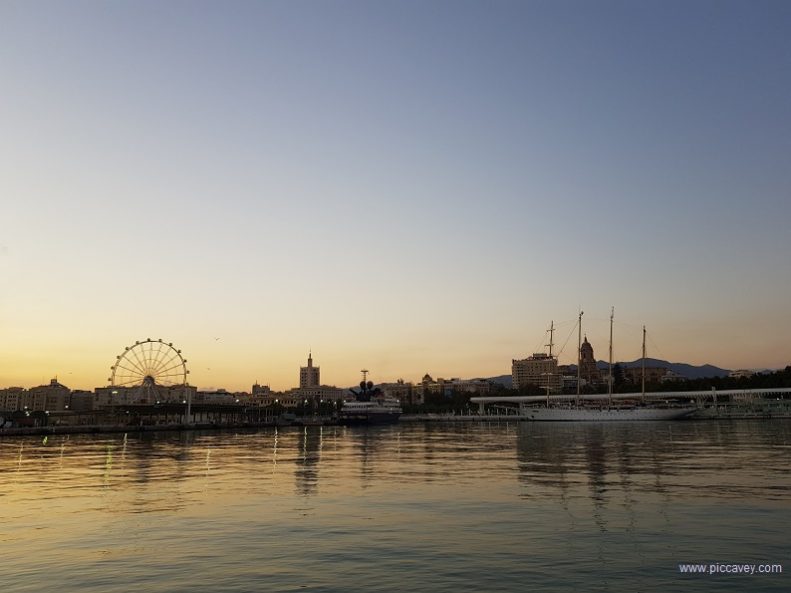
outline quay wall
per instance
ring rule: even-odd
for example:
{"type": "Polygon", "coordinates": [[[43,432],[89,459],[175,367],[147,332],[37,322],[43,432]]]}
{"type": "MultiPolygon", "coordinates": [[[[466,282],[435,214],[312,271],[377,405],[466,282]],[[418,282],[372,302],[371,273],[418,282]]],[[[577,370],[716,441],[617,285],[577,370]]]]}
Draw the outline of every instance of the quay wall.
{"type": "MultiPolygon", "coordinates": [[[[0,437],[9,436],[75,434],[99,434],[199,430],[244,429],[269,427],[337,425],[336,419],[328,418],[297,419],[287,423],[270,418],[257,422],[169,423],[136,425],[116,424],[84,425],[53,425],[49,426],[0,428],[0,437]]],[[[770,419],[791,419],[791,406],[755,406],[711,405],[700,409],[691,416],[680,421],[708,420],[770,419]]],[[[516,414],[485,414],[481,415],[439,414],[432,413],[402,415],[400,421],[406,423],[477,422],[501,422],[530,421],[516,414]]]]}

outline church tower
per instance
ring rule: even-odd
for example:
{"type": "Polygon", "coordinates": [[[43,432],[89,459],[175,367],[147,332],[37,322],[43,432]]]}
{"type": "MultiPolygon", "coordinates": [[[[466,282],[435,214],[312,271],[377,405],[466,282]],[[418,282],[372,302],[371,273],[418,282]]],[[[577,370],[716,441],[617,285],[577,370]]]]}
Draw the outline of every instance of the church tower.
{"type": "Polygon", "coordinates": [[[596,364],[592,345],[587,341],[587,337],[586,335],[580,349],[580,376],[590,385],[594,385],[601,382],[601,376],[596,364]]]}

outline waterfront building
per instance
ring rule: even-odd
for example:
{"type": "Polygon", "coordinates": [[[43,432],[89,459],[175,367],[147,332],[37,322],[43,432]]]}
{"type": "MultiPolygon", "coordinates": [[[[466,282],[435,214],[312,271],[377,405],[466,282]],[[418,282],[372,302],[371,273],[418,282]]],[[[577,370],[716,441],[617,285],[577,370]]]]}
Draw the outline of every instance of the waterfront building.
{"type": "Polygon", "coordinates": [[[750,370],[744,369],[730,371],[728,376],[731,378],[750,378],[757,374],[755,372],[750,370]]]}
{"type": "Polygon", "coordinates": [[[5,412],[24,410],[31,411],[49,411],[53,412],[68,410],[71,396],[71,390],[58,382],[55,377],[49,384],[34,387],[28,390],[21,387],[11,387],[0,390],[0,410],[5,412]]]}
{"type": "Polygon", "coordinates": [[[99,387],[95,388],[94,409],[123,405],[150,405],[160,403],[182,403],[191,399],[194,403],[197,399],[197,387],[186,385],[163,386],[156,385],[150,389],[143,386],[133,386],[129,387],[115,386],[99,387]]]}
{"type": "Polygon", "coordinates": [[[667,370],[660,380],[664,383],[669,383],[683,381],[687,379],[685,377],[675,372],[668,368],[667,370]]]}
{"type": "MultiPolygon", "coordinates": [[[[654,366],[651,367],[645,366],[645,379],[646,383],[660,383],[666,375],[668,371],[668,367],[654,366]]],[[[638,366],[630,367],[624,369],[625,379],[629,382],[639,385],[642,382],[643,370],[639,364],[638,366]]]]}
{"type": "Polygon", "coordinates": [[[131,405],[149,403],[140,389],[136,387],[106,386],[108,387],[99,387],[95,388],[93,405],[94,409],[110,407],[116,405],[131,405]]]}
{"type": "Polygon", "coordinates": [[[299,388],[312,388],[320,386],[320,367],[314,367],[313,365],[312,352],[309,352],[309,355],[306,367],[300,367],[300,373],[299,388]]]}
{"type": "Polygon", "coordinates": [[[422,378],[420,384],[424,399],[430,395],[441,395],[443,397],[450,394],[445,392],[444,385],[444,379],[440,379],[434,380],[427,372],[422,378]]]}
{"type": "MultiPolygon", "coordinates": [[[[305,399],[298,397],[293,393],[285,392],[287,393],[280,393],[272,392],[267,396],[263,397],[258,400],[261,406],[277,405],[287,409],[292,409],[298,407],[305,399]]],[[[297,390],[291,390],[292,392],[297,390]]]]}
{"type": "Polygon", "coordinates": [[[308,353],[307,366],[300,367],[299,382],[299,387],[293,388],[283,392],[273,392],[268,385],[261,385],[256,382],[252,387],[251,395],[247,399],[251,405],[266,407],[266,406],[277,405],[288,409],[303,406],[307,403],[315,406],[326,401],[336,401],[343,400],[348,394],[348,390],[320,384],[320,367],[313,365],[312,352],[308,353]]]}
{"type": "Polygon", "coordinates": [[[252,405],[261,406],[271,405],[275,399],[275,395],[268,385],[261,385],[256,382],[251,389],[250,401],[252,405]]]}
{"type": "Polygon", "coordinates": [[[259,396],[263,397],[273,393],[268,385],[261,385],[256,382],[251,389],[251,395],[254,397],[259,396]]]}
{"type": "Polygon", "coordinates": [[[289,406],[298,406],[306,401],[314,403],[324,401],[333,401],[342,400],[350,396],[349,390],[332,386],[320,385],[313,387],[297,388],[286,391],[281,394],[281,404],[289,406]],[[282,404],[285,400],[289,404],[282,404]]]}
{"type": "Polygon", "coordinates": [[[252,405],[264,407],[276,405],[289,409],[303,406],[307,403],[314,405],[329,401],[341,401],[349,395],[349,390],[332,386],[322,385],[311,387],[299,387],[280,392],[272,391],[269,387],[256,384],[253,387],[252,394],[248,396],[247,400],[252,405]]]}
{"type": "Polygon", "coordinates": [[[270,406],[276,404],[286,407],[292,407],[290,402],[288,402],[289,406],[284,400],[282,393],[273,391],[267,386],[262,386],[256,383],[253,386],[249,399],[250,405],[254,406],[263,407],[270,406]]]}
{"type": "Polygon", "coordinates": [[[23,396],[24,403],[29,411],[65,411],[68,407],[71,390],[58,382],[57,378],[53,378],[49,384],[34,387],[26,391],[23,396]]]}
{"type": "Polygon", "coordinates": [[[394,383],[382,383],[377,386],[382,392],[385,397],[396,398],[401,404],[420,405],[424,403],[423,389],[415,389],[413,383],[404,381],[403,379],[399,379],[394,383]]]}
{"type": "Polygon", "coordinates": [[[572,393],[576,391],[578,383],[578,379],[575,373],[574,375],[562,375],[562,390],[567,393],[572,393]]]}
{"type": "Polygon", "coordinates": [[[320,384],[320,367],[313,365],[312,352],[309,352],[307,366],[300,367],[299,387],[278,394],[270,391],[266,392],[260,385],[257,394],[256,401],[260,401],[262,405],[270,405],[276,403],[287,408],[299,407],[307,402],[314,405],[326,401],[333,401],[342,400],[349,395],[348,390],[320,384]]]}
{"type": "Polygon", "coordinates": [[[479,378],[462,380],[462,379],[455,378],[450,380],[449,385],[452,391],[464,393],[471,393],[485,395],[491,391],[491,383],[487,380],[479,378]]]}
{"type": "Polygon", "coordinates": [[[0,411],[7,412],[17,411],[23,409],[25,389],[21,387],[9,387],[4,389],[0,389],[0,411]]]}
{"type": "Polygon", "coordinates": [[[72,392],[70,399],[69,409],[75,413],[88,412],[92,411],[94,408],[94,401],[95,397],[93,392],[82,390],[76,390],[72,392]]]}
{"type": "Polygon", "coordinates": [[[491,388],[491,384],[487,381],[483,379],[474,379],[466,380],[458,378],[444,379],[446,378],[437,378],[435,381],[428,373],[423,376],[421,382],[421,386],[424,394],[437,394],[445,396],[449,396],[453,393],[471,393],[484,395],[490,392],[491,388]]]}
{"type": "Polygon", "coordinates": [[[526,359],[512,360],[512,385],[516,390],[531,386],[536,386],[544,389],[548,388],[550,392],[560,392],[563,385],[563,379],[559,372],[557,358],[544,353],[535,353],[526,359]]]}
{"type": "Polygon", "coordinates": [[[250,400],[253,405],[264,407],[273,405],[277,405],[287,409],[291,409],[303,406],[307,403],[311,405],[316,406],[324,402],[333,401],[339,402],[346,398],[349,394],[348,390],[330,386],[319,386],[311,388],[295,388],[282,392],[273,392],[275,391],[261,392],[251,396],[250,400]]]}
{"type": "Polygon", "coordinates": [[[249,398],[249,394],[228,392],[226,389],[221,388],[209,391],[197,391],[193,400],[193,403],[225,405],[230,405],[238,403],[245,397],[249,398]]]}

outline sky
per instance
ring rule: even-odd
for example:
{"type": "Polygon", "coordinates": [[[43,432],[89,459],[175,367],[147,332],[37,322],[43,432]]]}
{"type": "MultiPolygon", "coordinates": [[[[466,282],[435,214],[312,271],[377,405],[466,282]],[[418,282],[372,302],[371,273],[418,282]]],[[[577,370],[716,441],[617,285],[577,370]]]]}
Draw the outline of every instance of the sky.
{"type": "Polygon", "coordinates": [[[173,342],[186,356],[192,385],[247,391],[255,381],[280,390],[294,386],[310,350],[326,384],[354,385],[365,367],[376,382],[423,377],[483,377],[510,374],[511,361],[544,349],[549,322],[554,320],[561,364],[576,361],[576,314],[599,359],[606,359],[610,308],[615,306],[614,349],[616,361],[640,358],[641,326],[647,326],[649,357],[729,368],[780,368],[790,364],[788,295],[791,291],[791,6],[788,2],[430,1],[35,2],[0,0],[0,386],[42,384],[54,376],[73,389],[106,385],[110,367],[129,344],[149,338],[173,342]]]}

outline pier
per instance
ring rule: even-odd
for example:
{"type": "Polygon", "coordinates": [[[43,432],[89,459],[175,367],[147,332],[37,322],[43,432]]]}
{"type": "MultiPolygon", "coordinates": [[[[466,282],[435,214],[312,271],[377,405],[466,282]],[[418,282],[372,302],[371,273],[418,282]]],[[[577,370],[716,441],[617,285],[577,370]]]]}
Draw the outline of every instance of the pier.
{"type": "Polygon", "coordinates": [[[567,403],[571,401],[583,401],[606,402],[610,400],[623,402],[684,403],[694,402],[699,409],[692,417],[701,419],[736,418],[791,418],[791,388],[766,388],[762,389],[707,390],[693,391],[643,392],[604,394],[560,394],[536,396],[490,396],[472,397],[470,402],[478,405],[479,415],[485,415],[490,407],[496,407],[500,409],[505,406],[514,409],[518,415],[520,409],[529,404],[538,404],[567,403]]]}

